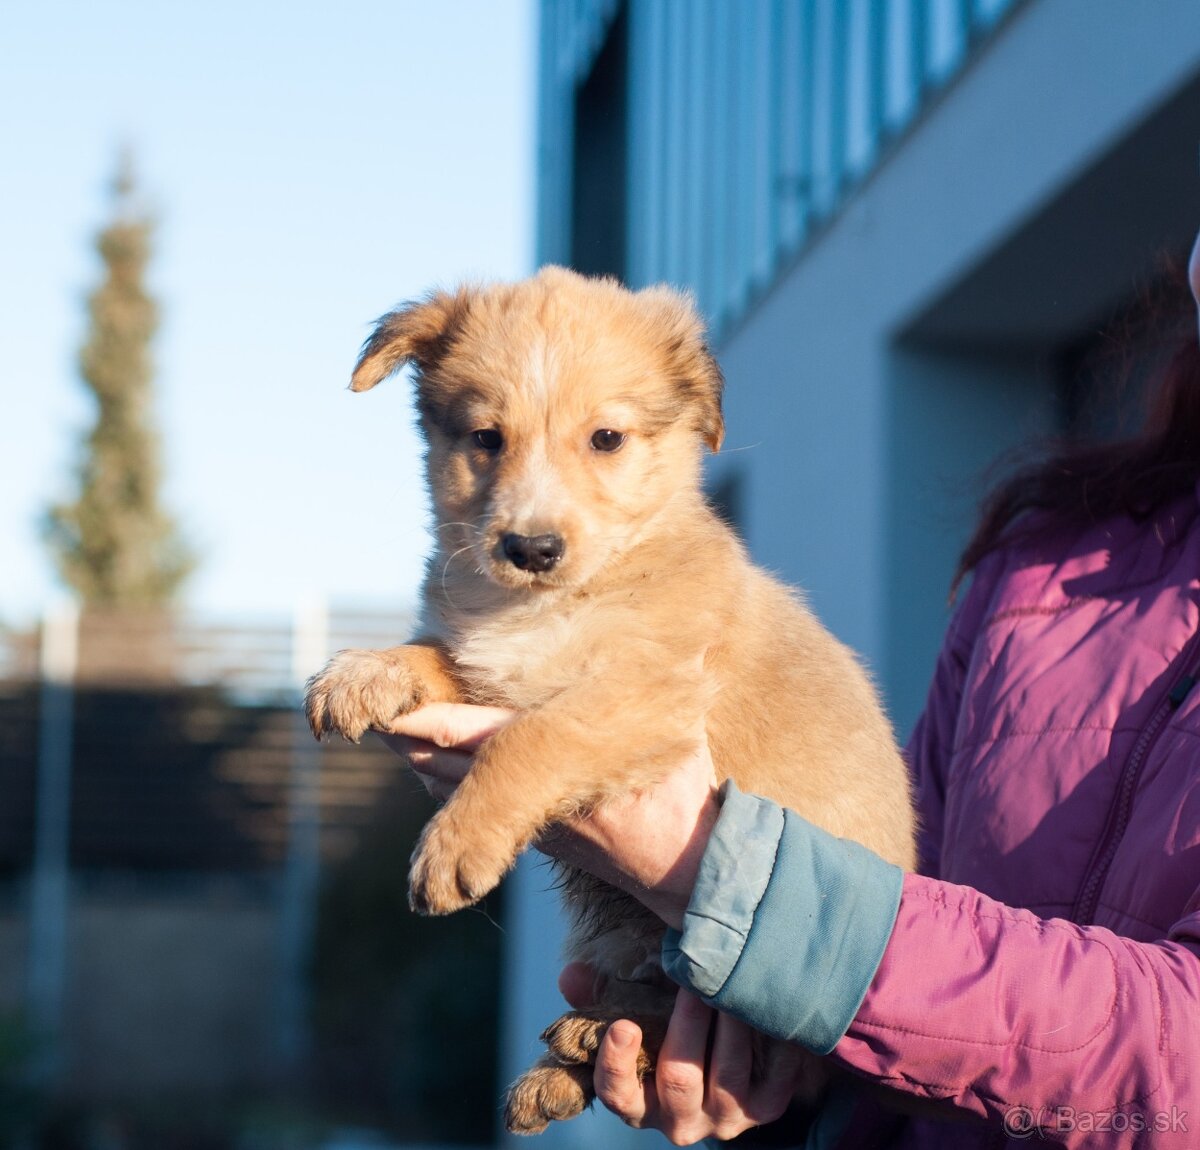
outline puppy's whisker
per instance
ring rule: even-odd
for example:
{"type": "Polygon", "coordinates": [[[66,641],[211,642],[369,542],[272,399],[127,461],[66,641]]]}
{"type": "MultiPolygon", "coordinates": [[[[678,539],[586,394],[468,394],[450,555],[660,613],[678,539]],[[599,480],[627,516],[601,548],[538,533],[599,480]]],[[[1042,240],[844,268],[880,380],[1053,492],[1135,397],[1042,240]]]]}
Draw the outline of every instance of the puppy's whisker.
{"type": "Polygon", "coordinates": [[[481,903],[468,908],[468,909],[483,916],[492,927],[493,927],[502,935],[506,934],[505,930],[499,923],[487,910],[481,903]]]}
{"type": "Polygon", "coordinates": [[[446,596],[447,603],[454,607],[457,607],[449,594],[447,583],[447,575],[451,564],[459,555],[471,550],[471,545],[469,544],[460,548],[454,552],[447,558],[442,571],[440,580],[443,594],[446,596]]]}
{"type": "Polygon", "coordinates": [[[443,577],[451,563],[460,555],[470,550],[472,546],[470,543],[454,551],[447,559],[443,569],[443,577]]]}
{"type": "Polygon", "coordinates": [[[477,525],[469,522],[461,521],[451,521],[447,522],[434,524],[434,529],[439,531],[454,527],[463,527],[477,535],[481,535],[484,529],[477,525]]]}

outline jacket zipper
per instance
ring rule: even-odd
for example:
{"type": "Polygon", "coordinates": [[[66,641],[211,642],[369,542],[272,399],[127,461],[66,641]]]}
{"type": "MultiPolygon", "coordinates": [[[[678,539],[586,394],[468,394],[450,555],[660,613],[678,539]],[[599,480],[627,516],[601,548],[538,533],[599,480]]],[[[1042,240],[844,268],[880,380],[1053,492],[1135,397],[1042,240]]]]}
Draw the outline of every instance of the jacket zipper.
{"type": "MultiPolygon", "coordinates": [[[[1098,905],[1101,888],[1118,850],[1132,812],[1133,799],[1143,766],[1169,718],[1182,704],[1190,691],[1200,679],[1200,666],[1191,673],[1182,675],[1175,683],[1167,697],[1159,705],[1144,728],[1125,764],[1117,796],[1105,825],[1104,831],[1072,911],[1071,920],[1080,925],[1092,924],[1098,905]]],[[[1180,662],[1186,667],[1190,665],[1198,635],[1193,635],[1180,662]]]]}

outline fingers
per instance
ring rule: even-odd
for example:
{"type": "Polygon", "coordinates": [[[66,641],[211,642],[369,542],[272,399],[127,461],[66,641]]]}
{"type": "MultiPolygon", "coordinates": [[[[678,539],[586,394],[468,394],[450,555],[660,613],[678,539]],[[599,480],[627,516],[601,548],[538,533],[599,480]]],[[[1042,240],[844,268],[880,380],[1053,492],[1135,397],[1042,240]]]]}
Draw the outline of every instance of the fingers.
{"type": "Polygon", "coordinates": [[[743,1116],[743,1103],[747,1102],[750,1094],[753,1062],[752,1029],[743,1022],[731,1016],[720,1014],[716,1023],[711,1051],[707,1101],[710,1113],[718,1126],[734,1123],[743,1116]]]}
{"type": "Polygon", "coordinates": [[[799,1047],[781,1043],[773,1043],[761,1080],[754,1084],[748,1102],[744,1108],[748,1124],[759,1125],[774,1121],[786,1111],[795,1093],[807,1059],[811,1057],[799,1047]]]}
{"type": "MultiPolygon", "coordinates": [[[[642,1035],[639,1026],[627,1020],[616,1021],[608,1028],[597,1055],[593,1082],[598,1099],[630,1126],[657,1128],[678,1145],[694,1144],[712,1132],[712,1126],[704,1113],[705,1057],[713,1011],[694,996],[681,989],[679,993],[654,1073],[639,1081],[637,1064],[642,1035]]],[[[560,988],[566,981],[572,987],[578,972],[569,966],[560,977],[560,988]]]]}
{"type": "Polygon", "coordinates": [[[653,1124],[678,1145],[689,1145],[706,1137],[714,1131],[706,1109],[705,1068],[709,1037],[715,1012],[694,995],[681,989],[678,994],[653,1078],[655,1101],[653,1124]]]}
{"type": "Polygon", "coordinates": [[[716,1137],[725,1140],[732,1139],[752,1127],[774,1121],[784,1113],[792,1097],[803,1054],[799,1048],[778,1042],[771,1044],[765,1066],[755,1066],[755,1032],[742,1021],[729,1015],[719,1014],[716,1019],[708,1075],[706,1109],[712,1121],[716,1137]]]}
{"type": "MultiPolygon", "coordinates": [[[[654,1072],[639,1083],[637,1073],[637,1052],[642,1033],[629,1021],[615,1022],[608,1030],[597,1057],[594,1080],[598,1099],[631,1126],[656,1128],[677,1145],[690,1145],[712,1136],[727,1140],[782,1115],[790,1101],[802,1057],[800,1049],[773,1043],[763,1077],[754,1077],[755,1034],[745,1023],[713,1010],[692,994],[680,990],[654,1072]]],[[[587,984],[592,968],[571,963],[560,977],[560,987],[571,996],[587,984]]]]}
{"type": "Polygon", "coordinates": [[[593,1081],[597,1096],[606,1107],[631,1126],[641,1127],[644,1123],[651,1104],[654,1079],[648,1076],[644,1082],[639,1080],[637,1069],[637,1057],[642,1037],[641,1028],[628,1020],[619,1020],[609,1027],[598,1051],[594,1070],[593,1081]]]}
{"type": "Polygon", "coordinates": [[[390,733],[423,740],[440,747],[469,752],[477,749],[486,739],[511,722],[516,716],[515,712],[502,708],[449,703],[432,703],[392,720],[390,733]]]}
{"type": "Polygon", "coordinates": [[[429,793],[440,802],[448,799],[471,768],[472,753],[488,738],[514,719],[516,713],[500,708],[436,702],[393,720],[391,732],[376,732],[379,738],[392,750],[407,761],[429,793]]]}
{"type": "Polygon", "coordinates": [[[435,798],[443,799],[449,796],[469,771],[472,760],[471,754],[465,751],[444,749],[426,740],[399,735],[379,734],[381,740],[405,761],[435,798]]]}
{"type": "Polygon", "coordinates": [[[670,1100],[674,1098],[687,1099],[698,1093],[703,1096],[705,1058],[714,1011],[696,996],[685,990],[679,989],[660,1055],[660,1070],[659,1093],[668,1095],[664,1101],[671,1109],[670,1100]]]}
{"type": "Polygon", "coordinates": [[[559,991],[574,1010],[583,1010],[595,1005],[597,997],[596,972],[590,965],[580,962],[567,963],[559,975],[558,984],[559,991]]]}

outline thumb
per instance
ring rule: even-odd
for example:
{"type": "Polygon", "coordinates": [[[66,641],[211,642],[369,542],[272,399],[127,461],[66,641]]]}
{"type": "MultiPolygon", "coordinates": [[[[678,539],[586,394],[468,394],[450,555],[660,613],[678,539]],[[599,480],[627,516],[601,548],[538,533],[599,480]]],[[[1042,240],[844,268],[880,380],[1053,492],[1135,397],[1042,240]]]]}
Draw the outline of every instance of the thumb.
{"type": "Polygon", "coordinates": [[[468,751],[476,750],[485,740],[510,723],[516,716],[516,712],[501,708],[452,703],[431,703],[405,715],[399,716],[389,724],[389,732],[431,742],[440,747],[468,751]]]}
{"type": "Polygon", "coordinates": [[[584,1010],[594,1006],[598,998],[597,973],[593,967],[583,962],[571,962],[566,965],[560,973],[558,979],[558,987],[565,1000],[576,1010],[584,1010]]]}

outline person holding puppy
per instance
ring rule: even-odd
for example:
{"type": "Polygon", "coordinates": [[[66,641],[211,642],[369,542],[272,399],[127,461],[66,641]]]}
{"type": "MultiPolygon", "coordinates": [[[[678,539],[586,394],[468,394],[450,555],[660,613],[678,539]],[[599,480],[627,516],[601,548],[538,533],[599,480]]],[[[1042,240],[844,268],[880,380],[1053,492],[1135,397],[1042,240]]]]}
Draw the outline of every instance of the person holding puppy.
{"type": "MultiPolygon", "coordinates": [[[[1163,373],[1145,430],[1129,442],[1073,450],[1020,473],[991,496],[959,571],[974,576],[950,625],[924,712],[907,747],[922,819],[921,871],[909,875],[760,798],[717,786],[704,744],[660,787],[551,832],[540,848],[635,895],[669,925],[663,966],[682,987],[654,1076],[637,1079],[638,1028],[629,1021],[611,1025],[596,1059],[596,1095],[628,1123],[660,1129],[677,1144],[731,1136],[783,1114],[792,1092],[785,1062],[764,1082],[749,1076],[752,1028],[795,1043],[919,1106],[919,1114],[882,1113],[837,1088],[808,1135],[810,1146],[917,1148],[995,1146],[1034,1139],[1076,1147],[1190,1147],[1200,1139],[1200,345],[1193,331],[1163,373]]],[[[510,718],[496,709],[438,705],[398,720],[393,742],[435,794],[447,795],[469,767],[471,751],[510,718]]],[[[593,992],[591,971],[572,965],[559,982],[569,1002],[585,1007],[593,992]]],[[[1200,307],[1200,240],[1191,260],[1192,291],[1200,307]]]]}

